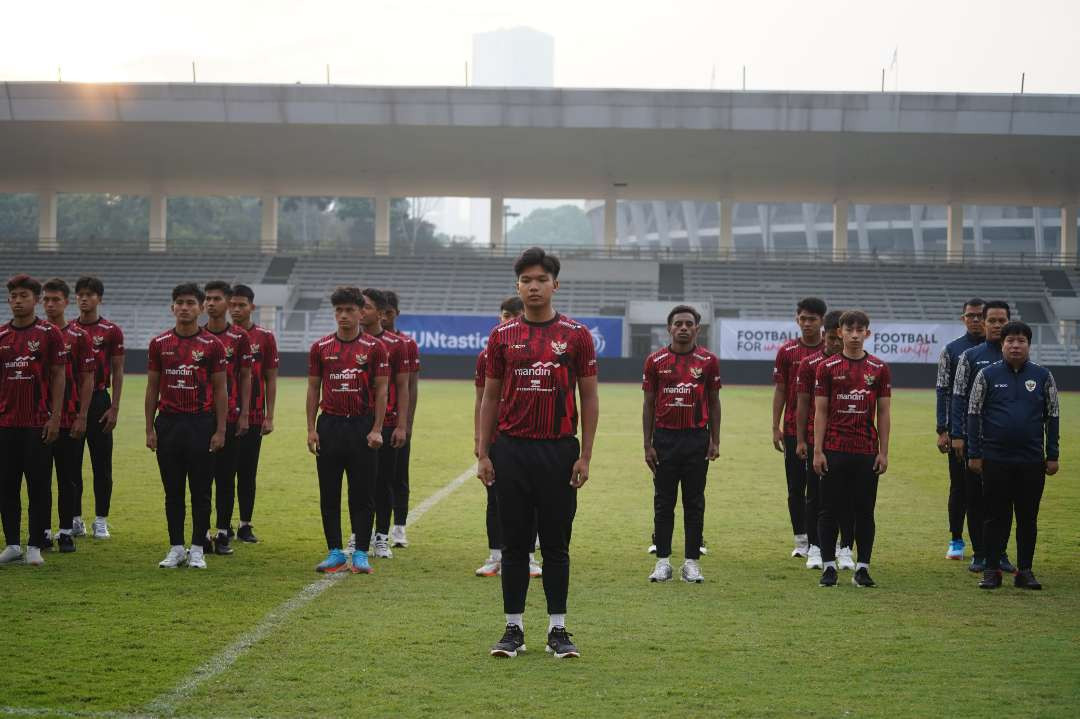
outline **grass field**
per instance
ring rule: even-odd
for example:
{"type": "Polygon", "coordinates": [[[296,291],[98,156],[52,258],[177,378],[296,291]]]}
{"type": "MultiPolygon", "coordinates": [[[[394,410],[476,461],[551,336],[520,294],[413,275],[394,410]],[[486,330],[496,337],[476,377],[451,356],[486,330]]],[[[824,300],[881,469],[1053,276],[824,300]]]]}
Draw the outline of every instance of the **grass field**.
{"type": "MultiPolygon", "coordinates": [[[[211,557],[209,571],[162,571],[155,566],[167,550],[162,491],[154,458],[142,445],[142,378],[132,376],[127,383],[117,446],[111,541],[82,540],[74,555],[48,554],[46,566],[0,568],[0,591],[6,616],[0,713],[31,715],[324,716],[729,716],[1076,716],[1080,693],[1080,567],[1078,563],[1080,488],[1080,397],[1063,396],[1062,472],[1046,482],[1035,570],[1046,590],[980,592],[964,564],[946,561],[946,464],[934,447],[932,392],[897,391],[890,468],[880,486],[873,590],[855,590],[845,573],[834,591],[816,588],[817,575],[788,557],[790,542],[781,456],[770,447],[768,388],[725,388],[721,456],[710,471],[703,585],[650,584],[651,481],[640,455],[639,390],[630,385],[601,385],[601,421],[590,482],[581,492],[574,535],[569,625],[582,652],[580,661],[557,662],[542,651],[546,619],[540,582],[533,583],[525,624],[530,653],[513,660],[491,660],[486,651],[502,630],[499,581],[472,576],[486,554],[482,486],[472,479],[433,506],[409,531],[412,546],[376,563],[375,575],[336,578],[313,600],[281,607],[318,579],[312,568],[324,555],[313,461],[304,448],[303,379],[282,382],[276,430],[264,443],[255,528],[263,543],[239,546],[232,558],[211,557]],[[236,644],[258,628],[261,641],[236,644]],[[217,672],[194,673],[209,660],[217,672]]],[[[468,382],[424,382],[413,452],[414,507],[470,467],[472,388],[468,382]]]]}

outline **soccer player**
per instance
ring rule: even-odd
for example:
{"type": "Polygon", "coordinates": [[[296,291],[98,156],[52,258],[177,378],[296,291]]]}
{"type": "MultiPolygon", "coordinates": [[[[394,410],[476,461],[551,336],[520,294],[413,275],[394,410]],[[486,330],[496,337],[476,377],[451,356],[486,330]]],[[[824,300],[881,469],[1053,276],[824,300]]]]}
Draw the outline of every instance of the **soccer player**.
{"type": "Polygon", "coordinates": [[[514,263],[518,293],[524,304],[524,315],[499,326],[488,336],[485,390],[481,407],[478,476],[485,485],[496,487],[503,538],[502,585],[506,625],[504,634],[491,650],[493,656],[512,657],[525,648],[522,618],[529,584],[528,554],[534,547],[534,529],[538,529],[545,564],[543,578],[548,614],[547,650],[559,658],[580,656],[565,626],[570,568],[569,547],[579,488],[587,483],[599,410],[594,343],[589,329],[554,310],[551,299],[558,288],[559,260],[536,246],[525,250],[514,263]],[[574,389],[580,394],[582,435],[580,447],[577,438],[578,410],[574,389]],[[499,435],[492,445],[495,429],[499,435]]]}
{"type": "Polygon", "coordinates": [[[252,321],[255,296],[251,287],[239,283],[233,287],[233,295],[230,301],[230,312],[234,325],[241,327],[248,333],[252,357],[249,429],[245,435],[238,437],[236,487],[240,520],[236,535],[239,542],[254,543],[259,541],[253,531],[252,521],[256,494],[256,482],[262,437],[273,433],[279,358],[275,336],[272,332],[252,321]]]}
{"type": "Polygon", "coordinates": [[[967,504],[965,478],[966,468],[962,460],[952,449],[949,434],[950,408],[959,356],[965,351],[985,341],[983,322],[983,309],[985,302],[979,298],[972,298],[964,304],[962,316],[966,331],[964,335],[946,345],[939,358],[936,385],[937,400],[936,415],[937,448],[940,452],[947,455],[949,472],[948,516],[951,538],[946,555],[947,559],[963,561],[966,547],[963,536],[964,521],[967,513],[967,504]]]}
{"type": "MultiPolygon", "coordinates": [[[[953,396],[950,405],[950,433],[952,450],[957,460],[965,466],[966,506],[968,519],[968,529],[973,551],[973,558],[968,570],[974,573],[982,573],[988,565],[984,541],[985,527],[983,479],[980,475],[967,469],[966,454],[967,411],[972,386],[979,371],[1003,358],[1001,347],[1001,330],[1010,321],[1011,313],[1007,301],[993,300],[985,303],[983,310],[985,342],[962,352],[959,358],[953,386],[953,396]]],[[[997,562],[1002,571],[1014,573],[1015,567],[1004,553],[997,562]]]]}
{"type": "Polygon", "coordinates": [[[1004,553],[1014,508],[1016,513],[1017,557],[1018,571],[1013,582],[1016,587],[1038,590],[1043,588],[1031,571],[1037,535],[1037,518],[1046,477],[1059,471],[1059,403],[1056,383],[1050,371],[1029,361],[1031,330],[1024,322],[1012,321],[1002,328],[1004,359],[981,370],[974,381],[967,413],[968,462],[973,472],[981,474],[983,479],[984,507],[987,517],[984,541],[987,547],[987,564],[979,588],[993,589],[1001,586],[1002,577],[998,559],[1004,553]]]}
{"type": "Polygon", "coordinates": [[[44,563],[41,553],[51,518],[51,481],[52,445],[59,435],[64,395],[66,360],[63,337],[58,329],[36,317],[35,310],[43,288],[38,281],[25,274],[19,274],[7,281],[8,300],[13,320],[0,326],[0,473],[0,513],[7,547],[0,553],[0,564],[7,564],[24,558],[21,542],[21,482],[25,474],[28,493],[29,536],[25,554],[25,563],[36,567],[44,563]]]}
{"type": "MultiPolygon", "coordinates": [[[[814,471],[809,449],[813,444],[814,412],[812,408],[816,368],[823,361],[843,351],[843,344],[839,323],[842,312],[834,309],[824,316],[824,342],[821,350],[803,359],[800,363],[796,374],[797,392],[797,412],[796,419],[797,437],[796,454],[805,461],[806,473],[806,527],[809,545],[806,567],[810,569],[823,569],[817,526],[820,507],[820,479],[814,471]]],[[[854,532],[853,525],[849,522],[839,526],[840,540],[836,554],[838,570],[855,570],[851,549],[854,532]]]]}
{"type": "MultiPolygon", "coordinates": [[[[494,486],[487,486],[486,524],[489,548],[489,558],[474,572],[478,576],[489,577],[501,574],[502,546],[502,534],[499,520],[497,495],[494,486]]],[[[486,349],[478,353],[474,384],[476,388],[474,408],[474,456],[479,457],[480,411],[486,379],[486,349]]],[[[520,297],[515,296],[505,299],[500,306],[499,320],[500,324],[521,316],[524,310],[524,306],[520,297]]],[[[542,576],[542,569],[533,552],[529,553],[529,575],[534,578],[542,576]]]]}
{"type": "Polygon", "coordinates": [[[146,446],[156,454],[165,496],[166,517],[171,548],[158,567],[174,569],[186,563],[193,569],[206,569],[204,545],[210,526],[210,487],[214,471],[214,454],[224,447],[229,407],[226,375],[228,362],[222,342],[197,323],[205,300],[205,293],[194,283],[184,283],[173,288],[171,309],[176,326],[151,340],[148,355],[147,385],[144,406],[146,425],[146,446]],[[190,552],[184,548],[185,484],[189,487],[192,509],[192,529],[190,552]]]}
{"type": "MultiPolygon", "coordinates": [[[[102,317],[98,309],[103,299],[104,289],[102,281],[96,277],[84,276],[76,281],[75,292],[81,316],[76,321],[81,329],[89,333],[95,355],[96,369],[95,385],[88,414],[86,438],[92,466],[95,503],[95,517],[92,527],[92,537],[99,539],[110,538],[108,522],[113,484],[112,462],[113,454],[113,431],[117,423],[124,377],[124,338],[120,327],[102,317]]],[[[82,514],[82,478],[80,473],[77,484],[75,516],[73,522],[74,536],[82,536],[86,534],[82,514]]]]}
{"type": "Polygon", "coordinates": [[[775,386],[772,408],[772,437],[774,449],[784,454],[788,497],[788,510],[794,537],[794,547],[790,556],[807,558],[809,549],[805,512],[806,502],[806,476],[805,461],[800,459],[796,453],[797,368],[802,360],[820,350],[822,345],[822,322],[827,310],[825,301],[810,296],[797,303],[796,320],[802,336],[784,342],[778,350],[774,364],[773,379],[775,386]]]}
{"type": "Polygon", "coordinates": [[[410,494],[409,479],[409,469],[411,450],[411,436],[414,425],[418,395],[418,378],[420,370],[420,363],[418,345],[413,338],[397,331],[396,320],[400,313],[398,295],[393,290],[385,290],[388,305],[383,317],[384,328],[399,335],[405,341],[410,365],[409,386],[409,405],[406,442],[398,451],[395,467],[394,480],[392,490],[393,512],[393,524],[390,530],[390,540],[393,547],[408,547],[406,528],[410,494]]]}
{"type": "Polygon", "coordinates": [[[721,387],[718,357],[696,344],[700,328],[700,313],[689,305],[678,305],[669,312],[666,324],[672,343],[646,357],[643,374],[643,433],[645,462],[653,473],[654,491],[654,536],[657,549],[657,562],[648,579],[653,583],[672,579],[671,556],[675,506],[680,484],[683,492],[684,556],[680,577],[686,582],[701,583],[704,579],[699,564],[704,518],[706,477],[709,463],[718,457],[720,417],[719,391],[721,387]]]}
{"type": "Polygon", "coordinates": [[[366,336],[374,339],[382,344],[386,352],[389,371],[387,382],[389,391],[382,430],[383,442],[378,452],[378,465],[375,488],[375,531],[373,544],[375,558],[392,558],[389,535],[392,510],[395,472],[400,448],[404,446],[408,432],[409,382],[411,364],[408,357],[406,342],[395,333],[382,328],[382,316],[388,307],[384,293],[376,289],[368,288],[361,291],[363,302],[360,320],[366,336]]]}
{"type": "Polygon", "coordinates": [[[225,444],[215,455],[213,480],[208,489],[212,494],[216,487],[216,533],[208,536],[205,550],[220,555],[231,555],[234,550],[229,546],[232,516],[236,493],[235,482],[239,448],[249,431],[252,376],[252,356],[249,337],[244,329],[229,322],[229,304],[233,295],[233,288],[224,281],[212,281],[205,285],[205,310],[209,320],[204,328],[221,342],[225,352],[228,401],[228,415],[225,444]]]}
{"type": "Polygon", "coordinates": [[[81,480],[84,439],[93,387],[96,362],[89,335],[74,322],[68,323],[64,313],[70,302],[71,288],[63,279],[53,278],[43,284],[42,302],[48,322],[62,332],[66,357],[64,401],[58,439],[51,447],[57,482],[57,501],[59,524],[57,543],[60,553],[74,552],[73,524],[76,489],[81,480]]]}
{"type": "Polygon", "coordinates": [[[862,348],[870,332],[870,319],[861,310],[844,311],[840,319],[843,348],[841,353],[820,363],[815,372],[814,469],[820,480],[819,537],[824,568],[819,586],[832,587],[838,582],[835,548],[839,526],[853,519],[858,564],[852,580],[855,587],[874,587],[869,568],[875,536],[875,508],[879,476],[887,471],[891,416],[891,372],[886,364],[862,348]]]}
{"type": "Polygon", "coordinates": [[[327,558],[317,565],[316,571],[331,573],[349,568],[355,573],[371,573],[368,556],[373,520],[378,451],[383,443],[383,426],[387,402],[389,366],[383,343],[363,333],[360,321],[365,300],[358,287],[338,287],[331,296],[337,331],[313,343],[309,353],[308,384],[306,406],[309,451],[315,455],[319,483],[321,516],[328,552],[327,558]],[[348,477],[348,504],[351,527],[356,542],[351,568],[343,551],[341,524],[341,489],[343,472],[348,477]]]}

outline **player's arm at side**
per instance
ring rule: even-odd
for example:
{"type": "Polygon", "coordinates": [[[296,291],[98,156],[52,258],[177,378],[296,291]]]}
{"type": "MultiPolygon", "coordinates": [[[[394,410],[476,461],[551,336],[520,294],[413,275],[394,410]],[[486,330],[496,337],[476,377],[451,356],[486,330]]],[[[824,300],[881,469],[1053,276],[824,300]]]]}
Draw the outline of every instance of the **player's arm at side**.
{"type": "Polygon", "coordinates": [[[111,379],[112,390],[110,408],[102,415],[103,431],[107,433],[112,431],[116,427],[124,380],[124,353],[112,355],[110,359],[111,379]]]}
{"type": "Polygon", "coordinates": [[[317,455],[320,449],[320,442],[316,427],[316,419],[320,401],[322,380],[321,376],[309,375],[307,388],[306,405],[307,430],[308,436],[307,444],[310,452],[317,455]]]}
{"type": "Polygon", "coordinates": [[[410,379],[413,374],[405,370],[394,374],[397,402],[398,422],[392,435],[391,443],[393,447],[398,448],[403,447],[411,431],[408,424],[410,412],[410,379]]]}
{"type": "Polygon", "coordinates": [[[478,465],[478,477],[484,484],[489,486],[493,484],[495,480],[494,470],[489,455],[489,451],[498,416],[499,402],[502,391],[503,380],[488,376],[485,380],[481,402],[479,420],[478,465]]]}
{"type": "Polygon", "coordinates": [[[273,432],[274,410],[276,402],[276,396],[278,372],[278,368],[264,368],[265,386],[265,405],[262,429],[262,434],[267,435],[273,432]]]}
{"type": "Polygon", "coordinates": [[[1059,437],[1060,409],[1058,392],[1055,380],[1052,373],[1048,373],[1044,390],[1045,404],[1044,409],[1045,437],[1046,475],[1055,475],[1059,470],[1059,437]]]}
{"type": "Polygon", "coordinates": [[[579,378],[578,386],[581,408],[582,437],[580,455],[573,468],[570,481],[572,486],[579,488],[589,480],[589,470],[599,415],[598,378],[594,375],[579,378]]]}
{"type": "Polygon", "coordinates": [[[888,466],[888,455],[891,426],[891,397],[879,397],[877,401],[877,422],[879,446],[873,470],[880,475],[886,473],[888,466]]]}
{"type": "Polygon", "coordinates": [[[814,429],[814,455],[813,464],[815,473],[819,476],[824,476],[828,471],[827,463],[823,449],[828,413],[829,397],[815,396],[814,401],[815,412],[814,429]]]}
{"type": "Polygon", "coordinates": [[[784,451],[782,422],[783,420],[783,414],[786,402],[786,384],[782,382],[775,383],[772,407],[772,436],[774,448],[780,452],[784,451]]]}
{"type": "MultiPolygon", "coordinates": [[[[238,381],[239,381],[239,414],[236,431],[237,437],[246,434],[248,430],[250,418],[250,408],[252,389],[252,368],[250,363],[241,365],[238,381]]],[[[250,353],[250,349],[246,350],[250,353]]]]}
{"type": "Polygon", "coordinates": [[[796,420],[796,434],[797,438],[796,455],[802,459],[806,459],[808,454],[808,449],[805,440],[809,414],[811,410],[811,396],[809,392],[799,391],[797,395],[796,420]]]}
{"type": "Polygon", "coordinates": [[[709,445],[706,458],[709,462],[718,458],[721,418],[721,404],[719,394],[719,386],[708,389],[707,394],[709,409],[709,445]]]}
{"type": "Polygon", "coordinates": [[[373,426],[366,439],[369,447],[373,449],[380,449],[383,443],[382,430],[384,423],[388,397],[388,390],[389,374],[377,374],[374,378],[374,393],[375,401],[373,426]]]}
{"type": "Polygon", "coordinates": [[[228,414],[228,393],[226,372],[223,367],[212,373],[211,378],[213,388],[215,420],[215,432],[211,438],[209,451],[216,452],[224,446],[228,414]]]}
{"type": "Polygon", "coordinates": [[[147,381],[144,402],[144,407],[146,439],[146,446],[152,451],[157,451],[157,439],[154,422],[159,393],[160,381],[160,371],[151,369],[147,373],[147,381]]]}
{"type": "Polygon", "coordinates": [[[655,475],[657,469],[658,459],[656,451],[653,445],[653,437],[655,425],[656,393],[645,388],[644,392],[642,414],[643,445],[646,464],[655,475]]]}
{"type": "Polygon", "coordinates": [[[409,372],[409,392],[410,402],[408,416],[407,433],[410,438],[414,423],[418,398],[418,371],[409,372]]]}
{"type": "Polygon", "coordinates": [[[480,434],[480,429],[481,407],[484,394],[484,386],[475,386],[474,416],[474,457],[479,458],[480,434]]]}
{"type": "Polygon", "coordinates": [[[84,363],[83,367],[79,369],[77,376],[78,388],[78,414],[71,428],[71,436],[75,439],[81,438],[85,433],[88,412],[94,385],[94,363],[84,363]]]}

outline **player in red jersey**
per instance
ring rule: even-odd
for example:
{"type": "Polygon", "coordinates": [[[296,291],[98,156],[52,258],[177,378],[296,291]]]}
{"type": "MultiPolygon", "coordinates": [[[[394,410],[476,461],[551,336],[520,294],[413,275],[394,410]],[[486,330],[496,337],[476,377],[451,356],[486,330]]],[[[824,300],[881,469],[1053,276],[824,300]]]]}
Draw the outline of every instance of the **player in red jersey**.
{"type": "MultiPolygon", "coordinates": [[[[799,365],[796,378],[797,394],[797,414],[796,418],[797,434],[796,455],[804,461],[806,469],[806,527],[809,543],[809,548],[806,565],[808,569],[823,569],[817,526],[820,506],[819,497],[820,480],[813,470],[811,450],[813,443],[814,412],[812,412],[815,370],[822,361],[841,352],[844,347],[839,324],[842,311],[834,310],[827,313],[824,318],[824,342],[821,350],[803,359],[799,365]]],[[[851,545],[854,531],[850,522],[839,526],[840,540],[836,554],[839,569],[855,570],[855,566],[851,551],[851,545]]]]}
{"type": "MultiPolygon", "coordinates": [[[[92,468],[95,504],[95,517],[92,527],[92,537],[100,539],[110,538],[108,522],[113,484],[112,462],[113,452],[113,431],[117,423],[124,376],[124,338],[120,327],[102,317],[98,312],[104,293],[103,283],[97,277],[83,276],[75,283],[75,292],[80,312],[77,324],[90,335],[95,355],[96,369],[95,383],[87,420],[86,442],[89,449],[92,468]]],[[[73,528],[75,536],[86,535],[82,514],[82,477],[80,472],[77,482],[73,528]]]]}
{"type": "Polygon", "coordinates": [[[815,373],[814,470],[820,478],[820,498],[819,531],[824,569],[820,582],[821,586],[834,586],[836,582],[835,544],[839,525],[853,520],[858,561],[852,583],[859,587],[875,586],[868,570],[875,537],[874,511],[879,476],[887,471],[890,429],[891,373],[887,364],[863,350],[863,345],[870,332],[870,320],[864,312],[848,310],[842,315],[840,321],[843,349],[841,353],[820,363],[815,373]]]}
{"type": "Polygon", "coordinates": [[[330,297],[338,331],[315,342],[310,349],[306,408],[309,451],[316,456],[322,523],[329,552],[327,558],[316,567],[317,572],[336,572],[346,569],[348,563],[343,550],[341,523],[341,489],[343,472],[348,478],[348,503],[351,527],[356,542],[351,569],[355,573],[371,573],[368,552],[373,521],[378,452],[383,443],[383,426],[388,395],[389,364],[384,344],[362,332],[360,321],[365,300],[358,288],[338,287],[330,297]]]}
{"type": "Polygon", "coordinates": [[[63,337],[58,329],[36,317],[35,310],[41,294],[41,284],[26,274],[13,276],[7,283],[9,305],[13,320],[0,326],[0,472],[0,513],[7,547],[0,553],[0,565],[24,558],[21,542],[21,485],[24,474],[27,480],[29,528],[25,562],[34,566],[43,564],[41,549],[45,546],[51,515],[51,483],[52,445],[59,435],[63,407],[66,361],[63,337]]]}
{"type": "Polygon", "coordinates": [[[418,378],[421,367],[417,342],[411,337],[396,330],[396,320],[400,313],[398,295],[393,290],[386,290],[387,306],[382,319],[384,328],[399,335],[405,341],[410,368],[409,381],[409,404],[406,443],[398,450],[392,487],[393,523],[390,529],[390,540],[393,547],[408,547],[406,528],[409,503],[409,468],[411,452],[411,436],[415,418],[418,394],[418,378]]]}
{"type": "Polygon", "coordinates": [[[543,577],[549,620],[546,649],[559,658],[579,656],[565,625],[570,566],[569,547],[578,490],[588,479],[599,409],[594,342],[589,329],[554,310],[551,297],[558,289],[559,259],[534,246],[523,252],[514,264],[518,292],[525,306],[524,315],[495,328],[488,339],[485,389],[481,407],[478,476],[485,485],[496,487],[503,538],[502,583],[506,630],[490,652],[494,656],[513,657],[524,648],[523,615],[529,583],[528,555],[534,546],[534,528],[538,530],[545,564],[543,577]],[[582,439],[577,441],[578,407],[574,389],[580,394],[582,439]]]}
{"type": "Polygon", "coordinates": [[[821,326],[827,310],[825,302],[818,298],[808,297],[798,302],[796,318],[801,334],[800,338],[783,342],[777,353],[773,370],[774,392],[772,418],[772,439],[774,448],[784,454],[788,508],[794,539],[793,557],[807,557],[809,550],[805,516],[806,494],[806,477],[805,460],[800,459],[795,451],[797,446],[796,429],[796,374],[800,361],[821,349],[822,343],[821,326]]]}
{"type": "Polygon", "coordinates": [[[233,285],[234,294],[230,300],[230,312],[234,325],[241,327],[248,333],[252,357],[249,432],[238,438],[236,488],[240,521],[235,538],[245,543],[256,543],[258,539],[254,533],[252,523],[256,491],[256,479],[262,440],[262,436],[273,432],[279,359],[275,335],[271,331],[253,322],[252,314],[255,309],[255,293],[248,285],[233,285]]]}
{"type": "Polygon", "coordinates": [[[74,552],[76,548],[73,536],[73,522],[75,507],[75,491],[81,479],[83,452],[83,442],[87,424],[87,415],[93,390],[96,362],[89,334],[79,328],[76,322],[67,323],[65,311],[69,304],[71,292],[69,285],[63,279],[53,278],[43,284],[42,304],[48,321],[62,333],[66,355],[64,402],[58,439],[52,446],[52,460],[55,466],[59,528],[57,543],[60,553],[74,552]]]}
{"type": "Polygon", "coordinates": [[[146,424],[146,446],[156,453],[165,496],[166,515],[171,549],[158,566],[165,568],[177,568],[185,563],[196,569],[206,569],[204,545],[210,526],[210,486],[214,469],[214,454],[224,447],[228,416],[227,363],[224,346],[215,336],[197,324],[205,299],[205,293],[191,282],[173,288],[171,308],[176,326],[151,340],[148,355],[147,386],[144,405],[146,424]],[[184,549],[185,483],[190,491],[193,525],[190,552],[184,549]]]}
{"type": "Polygon", "coordinates": [[[705,509],[705,489],[708,464],[718,456],[721,405],[719,395],[721,386],[718,357],[696,344],[700,328],[700,313],[692,306],[678,305],[669,312],[666,324],[672,343],[646,357],[643,374],[644,400],[642,418],[645,460],[654,478],[654,541],[656,545],[657,563],[649,578],[653,583],[672,579],[670,560],[675,509],[680,483],[682,487],[685,543],[681,577],[685,582],[700,583],[704,581],[699,564],[705,509]]]}
{"type": "Polygon", "coordinates": [[[205,309],[208,319],[204,328],[218,339],[224,347],[227,361],[226,377],[229,404],[225,446],[215,456],[214,476],[209,488],[212,495],[216,492],[216,533],[210,532],[205,549],[219,555],[230,555],[234,552],[229,543],[233,531],[231,523],[236,493],[236,477],[239,447],[249,430],[253,358],[247,331],[229,322],[229,304],[233,295],[233,288],[225,281],[212,281],[205,285],[205,309]]]}
{"type": "Polygon", "coordinates": [[[366,334],[382,343],[386,351],[389,369],[388,382],[388,397],[382,429],[383,443],[378,453],[378,464],[375,488],[375,532],[373,540],[373,553],[376,558],[392,558],[389,533],[393,503],[394,479],[400,449],[404,446],[408,432],[409,384],[411,369],[407,345],[399,335],[383,328],[382,317],[388,305],[384,293],[376,289],[368,288],[362,290],[363,306],[361,310],[361,324],[366,334]]]}

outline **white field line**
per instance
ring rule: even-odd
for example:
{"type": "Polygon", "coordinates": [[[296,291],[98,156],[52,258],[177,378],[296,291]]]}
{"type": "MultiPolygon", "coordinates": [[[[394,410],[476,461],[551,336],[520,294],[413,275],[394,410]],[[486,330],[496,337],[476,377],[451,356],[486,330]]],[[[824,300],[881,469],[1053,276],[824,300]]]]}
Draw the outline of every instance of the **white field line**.
{"type": "MultiPolygon", "coordinates": [[[[145,712],[152,715],[171,715],[175,713],[176,707],[193,696],[198,687],[207,680],[224,672],[252,647],[264,639],[282,625],[287,617],[316,598],[344,577],[347,573],[335,573],[327,576],[304,587],[301,591],[272,610],[252,629],[195,669],[173,689],[157,697],[146,705],[145,712]]],[[[414,524],[435,506],[476,474],[476,466],[472,465],[449,483],[424,500],[409,512],[408,525],[414,524]]],[[[105,714],[91,714],[90,716],[114,716],[105,714]]],[[[70,716],[82,716],[73,712],[70,716]]]]}

